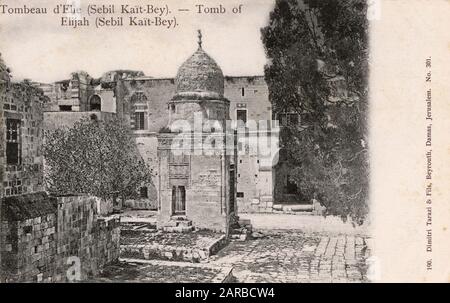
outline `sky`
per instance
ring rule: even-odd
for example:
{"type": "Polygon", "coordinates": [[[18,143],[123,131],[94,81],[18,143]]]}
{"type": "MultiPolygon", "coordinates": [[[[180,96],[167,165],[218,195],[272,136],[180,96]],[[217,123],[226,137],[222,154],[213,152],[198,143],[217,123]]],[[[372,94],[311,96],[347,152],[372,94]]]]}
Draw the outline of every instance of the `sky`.
{"type": "MultiPolygon", "coordinates": [[[[117,69],[142,70],[147,76],[158,77],[175,77],[178,67],[197,49],[197,29],[201,29],[203,34],[203,49],[213,57],[221,67],[225,75],[233,76],[248,75],[262,75],[266,58],[261,39],[260,29],[266,25],[275,0],[206,0],[202,2],[194,0],[116,0],[94,1],[78,0],[85,15],[89,4],[115,4],[116,10],[121,5],[152,4],[159,6],[167,5],[177,19],[178,26],[172,29],[157,27],[143,27],[139,28],[125,27],[96,28],[94,22],[96,16],[90,16],[91,26],[87,28],[60,27],[61,16],[52,13],[54,7],[59,3],[64,4],[64,0],[7,0],[0,3],[11,7],[46,7],[49,13],[45,15],[20,15],[0,14],[0,51],[5,62],[12,70],[13,79],[18,81],[25,78],[35,81],[47,83],[69,78],[71,72],[84,70],[94,77],[100,77],[104,72],[117,69]],[[206,7],[216,7],[220,4],[227,9],[227,14],[198,14],[195,7],[199,2],[204,3],[206,7]],[[243,4],[241,14],[232,14],[231,9],[243,4]],[[190,12],[178,12],[186,7],[190,12]]],[[[124,20],[127,24],[129,16],[124,15],[124,20]]],[[[68,3],[78,1],[67,0],[68,3]]]]}

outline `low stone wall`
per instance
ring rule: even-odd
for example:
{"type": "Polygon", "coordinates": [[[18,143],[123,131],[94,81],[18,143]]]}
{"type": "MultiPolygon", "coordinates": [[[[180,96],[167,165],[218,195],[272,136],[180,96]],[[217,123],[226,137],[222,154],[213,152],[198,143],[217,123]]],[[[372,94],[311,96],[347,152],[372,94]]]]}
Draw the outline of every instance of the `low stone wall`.
{"type": "Polygon", "coordinates": [[[43,193],[38,194],[22,196],[20,201],[13,199],[4,201],[3,205],[2,230],[3,244],[1,249],[2,257],[3,282],[62,282],[84,280],[98,272],[104,265],[119,259],[120,219],[113,217],[98,217],[98,206],[95,198],[86,196],[55,197],[48,197],[43,193]]]}
{"type": "Polygon", "coordinates": [[[99,205],[99,199],[94,197],[80,196],[58,197],[57,238],[58,268],[68,268],[67,263],[71,257],[78,257],[81,262],[81,280],[87,279],[90,276],[97,274],[99,270],[106,264],[114,261],[119,258],[120,248],[120,222],[119,218],[113,217],[99,217],[97,213],[103,209],[99,205]]]}
{"type": "Polygon", "coordinates": [[[44,215],[23,221],[13,222],[3,221],[3,232],[5,235],[3,239],[3,247],[1,248],[3,277],[1,282],[38,282],[42,281],[44,276],[49,277],[56,274],[56,267],[54,263],[57,255],[55,234],[56,230],[56,216],[53,212],[52,214],[44,215]]]}
{"type": "Polygon", "coordinates": [[[162,260],[184,262],[201,263],[208,262],[210,257],[215,254],[228,243],[224,234],[218,238],[212,239],[207,243],[195,247],[172,245],[164,245],[156,243],[131,245],[121,245],[121,257],[126,258],[146,260],[162,260]]]}

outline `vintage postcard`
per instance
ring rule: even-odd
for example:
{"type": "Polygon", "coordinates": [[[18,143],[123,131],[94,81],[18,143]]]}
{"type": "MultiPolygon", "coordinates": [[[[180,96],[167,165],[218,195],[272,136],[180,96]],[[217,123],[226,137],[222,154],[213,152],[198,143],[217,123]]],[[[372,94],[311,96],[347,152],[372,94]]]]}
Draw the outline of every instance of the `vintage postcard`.
{"type": "MultiPolygon", "coordinates": [[[[450,282],[450,1],[438,0],[108,0],[1,0],[0,11],[0,283],[34,282],[153,283],[294,283],[450,282]]],[[[176,298],[240,297],[267,298],[275,296],[273,288],[228,288],[219,293],[187,286],[176,289],[176,298]]]]}

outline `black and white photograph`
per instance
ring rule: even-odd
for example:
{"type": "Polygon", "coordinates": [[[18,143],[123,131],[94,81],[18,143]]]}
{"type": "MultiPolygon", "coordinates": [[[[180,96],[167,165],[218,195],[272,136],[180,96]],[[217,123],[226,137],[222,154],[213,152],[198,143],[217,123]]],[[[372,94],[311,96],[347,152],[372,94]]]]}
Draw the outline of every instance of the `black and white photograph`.
{"type": "MultiPolygon", "coordinates": [[[[410,40],[416,27],[405,21],[414,16],[415,10],[395,10],[409,5],[426,6],[423,1],[309,0],[233,0],[177,1],[115,0],[107,1],[67,0],[16,1],[0,1],[0,219],[0,283],[216,283],[345,283],[446,281],[450,278],[448,230],[448,177],[449,141],[442,130],[450,124],[441,84],[447,80],[449,52],[440,57],[440,46],[415,48],[410,40]],[[407,138],[418,124],[417,145],[407,138]],[[399,81],[392,62],[402,66],[395,68],[409,83],[399,81]],[[418,100],[402,101],[412,91],[418,100]],[[392,28],[405,33],[400,39],[392,28]],[[410,118],[416,126],[405,127],[410,118]]],[[[429,42],[445,37],[445,24],[436,22],[450,12],[448,1],[435,6],[428,4],[423,14],[442,11],[431,24],[440,30],[429,42]]],[[[274,289],[255,288],[224,294],[233,297],[274,297],[274,289]]],[[[173,297],[207,300],[211,293],[182,288],[173,297]]]]}

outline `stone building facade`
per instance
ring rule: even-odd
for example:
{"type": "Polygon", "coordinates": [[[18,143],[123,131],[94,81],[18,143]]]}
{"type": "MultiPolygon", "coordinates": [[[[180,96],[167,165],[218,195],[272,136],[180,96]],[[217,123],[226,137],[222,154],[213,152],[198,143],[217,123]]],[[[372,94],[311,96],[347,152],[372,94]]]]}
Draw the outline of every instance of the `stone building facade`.
{"type": "MultiPolygon", "coordinates": [[[[102,77],[97,87],[105,87],[101,98],[103,103],[115,103],[116,115],[120,116],[129,121],[140,152],[147,165],[152,169],[155,174],[152,184],[147,184],[140,189],[140,199],[126,201],[126,206],[141,209],[158,209],[158,191],[159,185],[157,147],[158,141],[157,136],[160,131],[168,125],[170,117],[170,109],[168,103],[176,93],[176,78],[155,78],[144,76],[139,72],[130,72],[126,76],[102,77]]],[[[237,145],[241,149],[236,162],[236,171],[237,175],[236,188],[238,206],[243,211],[265,211],[268,203],[270,208],[272,201],[273,178],[272,165],[267,163],[267,159],[261,159],[255,154],[250,155],[245,152],[245,140],[237,145]]],[[[229,101],[229,120],[253,121],[271,121],[272,113],[268,93],[268,88],[263,76],[244,76],[236,77],[224,76],[223,97],[229,101]]],[[[84,112],[45,112],[45,124],[53,128],[60,124],[67,125],[68,121],[77,120],[79,115],[88,117],[93,111],[84,112]]],[[[254,130],[250,136],[258,138],[258,132],[254,130]]],[[[105,74],[114,74],[114,71],[105,74]]],[[[104,115],[103,111],[98,115],[104,115]]]]}
{"type": "MultiPolygon", "coordinates": [[[[167,126],[172,115],[169,102],[177,93],[177,78],[154,78],[144,75],[141,71],[119,70],[105,73],[101,78],[95,79],[84,73],[76,77],[72,75],[70,80],[65,80],[49,85],[41,85],[51,101],[46,110],[45,117],[46,125],[57,128],[59,124],[79,118],[74,112],[79,110],[78,115],[88,116],[93,113],[92,104],[101,103],[100,109],[93,107],[104,120],[108,114],[122,117],[128,121],[143,159],[154,173],[153,183],[143,185],[139,190],[140,198],[126,201],[125,206],[140,209],[158,209],[158,193],[160,176],[158,175],[159,167],[157,152],[158,140],[158,133],[167,126]],[[61,83],[69,83],[68,87],[77,88],[73,95],[79,101],[72,101],[72,111],[61,113],[61,106],[67,103],[64,98],[54,94],[61,90],[61,83]],[[79,84],[77,79],[82,79],[82,83],[91,83],[87,86],[79,84]]],[[[270,212],[274,203],[301,202],[301,196],[289,180],[289,165],[281,164],[275,165],[278,158],[276,151],[269,157],[258,152],[249,154],[249,145],[254,145],[263,137],[277,143],[279,131],[272,120],[280,119],[285,123],[288,119],[294,121],[296,114],[288,113],[274,113],[269,98],[269,90],[263,76],[224,76],[223,97],[229,101],[229,120],[255,123],[258,127],[243,129],[238,136],[237,143],[238,153],[235,165],[236,178],[236,200],[239,209],[244,212],[270,212]],[[262,129],[258,126],[260,121],[265,121],[269,127],[262,129]]]]}
{"type": "MultiPolygon", "coordinates": [[[[130,77],[117,82],[115,90],[117,99],[123,101],[123,116],[129,120],[142,155],[148,166],[156,172],[158,171],[156,152],[157,136],[158,132],[167,125],[170,118],[170,109],[167,103],[176,93],[175,78],[130,77]]],[[[268,95],[268,88],[263,76],[244,76],[240,77],[224,77],[224,88],[223,97],[230,101],[229,110],[230,120],[240,120],[246,122],[252,120],[257,121],[271,121],[272,113],[268,95]]],[[[273,183],[272,166],[263,164],[264,159],[258,159],[257,155],[250,155],[246,153],[240,153],[236,165],[239,171],[237,175],[237,190],[238,196],[237,200],[243,211],[251,209],[250,205],[262,200],[271,202],[273,183]]],[[[148,185],[141,200],[137,201],[128,201],[128,205],[140,208],[154,208],[157,204],[157,191],[159,179],[156,175],[153,184],[148,185]]],[[[243,151],[244,147],[243,143],[238,145],[243,151]]],[[[253,132],[252,136],[257,137],[257,132],[253,132]]],[[[252,209],[259,210],[258,205],[252,209]]]]}
{"type": "Polygon", "coordinates": [[[175,81],[175,93],[167,103],[167,110],[169,119],[166,129],[162,129],[158,137],[159,186],[158,190],[159,202],[158,225],[164,229],[179,228],[188,230],[190,226],[185,221],[191,222],[195,227],[229,233],[230,224],[236,216],[236,172],[235,167],[236,153],[234,133],[229,133],[226,128],[226,123],[229,119],[229,112],[230,102],[224,96],[224,77],[222,71],[215,61],[203,50],[200,41],[198,50],[180,66],[175,81]]]}
{"type": "Polygon", "coordinates": [[[0,136],[1,136],[3,144],[1,151],[3,165],[2,180],[2,196],[6,197],[16,195],[35,192],[44,190],[43,177],[43,157],[42,153],[43,123],[43,113],[42,106],[47,98],[40,89],[35,88],[29,81],[18,83],[11,82],[8,75],[4,72],[3,79],[0,83],[0,97],[1,103],[0,116],[2,119],[0,136]]]}

